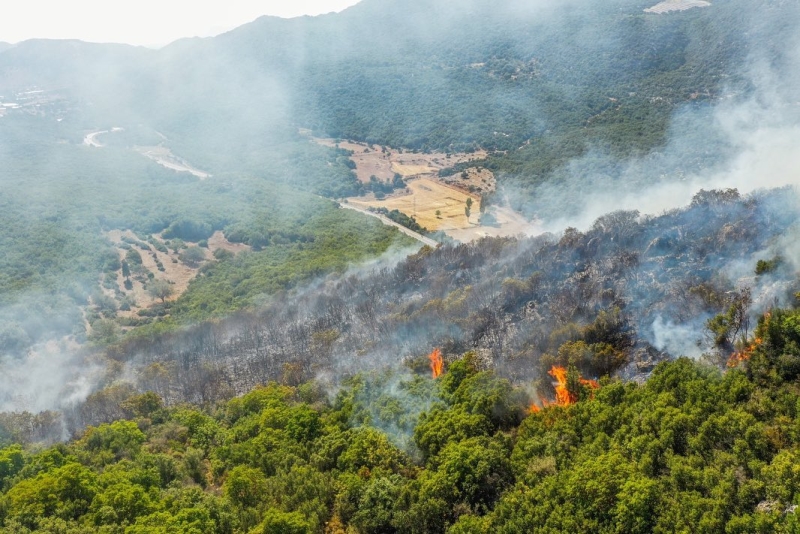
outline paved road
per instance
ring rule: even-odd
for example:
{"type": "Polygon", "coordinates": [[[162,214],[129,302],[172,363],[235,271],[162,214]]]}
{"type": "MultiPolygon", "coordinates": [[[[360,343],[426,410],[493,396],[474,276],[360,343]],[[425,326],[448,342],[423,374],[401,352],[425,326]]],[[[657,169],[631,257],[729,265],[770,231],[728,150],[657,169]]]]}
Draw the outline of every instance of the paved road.
{"type": "Polygon", "coordinates": [[[381,214],[372,212],[346,203],[338,203],[342,208],[349,209],[377,218],[387,225],[395,227],[403,233],[433,248],[437,247],[439,243],[432,239],[413,231],[381,214]]]}

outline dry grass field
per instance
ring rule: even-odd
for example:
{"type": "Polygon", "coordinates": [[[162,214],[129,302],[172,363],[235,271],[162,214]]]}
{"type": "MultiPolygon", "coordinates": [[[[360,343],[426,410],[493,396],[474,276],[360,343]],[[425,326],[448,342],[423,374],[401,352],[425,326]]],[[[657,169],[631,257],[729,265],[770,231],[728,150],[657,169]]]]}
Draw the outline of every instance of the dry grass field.
{"type": "Polygon", "coordinates": [[[451,167],[460,163],[485,159],[488,154],[484,151],[478,151],[471,153],[456,153],[452,154],[438,153],[417,153],[385,147],[378,145],[371,145],[349,141],[341,141],[337,143],[335,139],[323,138],[314,138],[313,141],[324,146],[341,148],[352,152],[351,158],[356,165],[356,173],[359,180],[366,183],[373,175],[383,182],[391,181],[396,173],[404,177],[409,177],[423,175],[436,175],[441,169],[451,167]]]}
{"type": "Polygon", "coordinates": [[[404,177],[410,177],[420,175],[434,174],[439,170],[425,165],[410,165],[393,162],[391,167],[393,171],[404,177]]]}
{"type": "Polygon", "coordinates": [[[222,231],[217,231],[207,240],[209,249],[212,253],[219,249],[222,249],[235,254],[242,251],[250,250],[252,248],[246,244],[238,243],[232,243],[226,239],[222,231]]]}
{"type": "Polygon", "coordinates": [[[476,164],[459,173],[444,177],[438,175],[441,170],[462,163],[484,160],[488,154],[484,151],[456,154],[434,153],[418,153],[376,145],[330,139],[313,138],[314,142],[325,146],[342,148],[351,152],[350,158],[356,165],[356,174],[361,182],[368,182],[373,175],[382,181],[391,181],[395,173],[400,174],[406,180],[407,188],[380,200],[376,199],[372,194],[361,197],[348,198],[346,203],[359,208],[385,208],[389,210],[397,210],[409,216],[413,216],[420,225],[430,231],[442,231],[458,241],[467,242],[487,236],[532,235],[542,232],[537,225],[529,222],[509,208],[494,206],[489,208],[497,223],[492,226],[479,226],[480,195],[496,190],[496,180],[492,172],[476,164]],[[469,221],[464,213],[468,197],[473,200],[469,221]]]}
{"type": "Polygon", "coordinates": [[[430,231],[468,228],[470,224],[465,215],[465,209],[467,198],[473,198],[471,222],[476,224],[478,219],[478,208],[479,198],[443,184],[435,179],[425,178],[417,178],[408,181],[408,187],[409,193],[390,197],[383,200],[377,200],[373,198],[361,197],[348,199],[348,203],[361,207],[384,207],[391,211],[396,209],[407,215],[415,217],[418,223],[430,231]]]}

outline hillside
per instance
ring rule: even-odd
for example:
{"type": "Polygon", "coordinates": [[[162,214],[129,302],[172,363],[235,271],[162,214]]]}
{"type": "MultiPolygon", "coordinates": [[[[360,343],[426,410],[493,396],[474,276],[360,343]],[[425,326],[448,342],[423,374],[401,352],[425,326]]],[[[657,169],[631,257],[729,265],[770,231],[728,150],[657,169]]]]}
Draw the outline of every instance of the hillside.
{"type": "Polygon", "coordinates": [[[187,406],[166,409],[155,394],[136,395],[121,388],[107,398],[105,408],[120,412],[120,421],[90,428],[73,443],[27,453],[15,445],[0,449],[1,523],[8,532],[179,532],[183,533],[282,532],[302,533],[321,532],[612,532],[645,533],[695,529],[701,532],[793,532],[797,527],[796,504],[797,344],[797,312],[777,311],[760,321],[756,333],[761,341],[742,368],[721,372],[685,359],[659,365],[645,385],[605,380],[595,390],[569,382],[563,387],[580,402],[550,406],[526,416],[528,394],[476,366],[471,352],[449,365],[438,380],[407,373],[357,375],[331,398],[314,382],[294,388],[272,384],[204,412],[187,406]]]}
{"type": "MultiPolygon", "coordinates": [[[[213,39],[181,40],[159,51],[128,47],[38,41],[22,43],[0,59],[4,83],[68,87],[92,106],[83,110],[95,119],[102,113],[118,122],[143,121],[184,145],[185,157],[213,170],[230,165],[228,146],[242,163],[258,164],[260,156],[252,141],[291,136],[292,127],[310,128],[324,135],[419,150],[481,148],[500,151],[487,164],[528,188],[557,174],[569,160],[598,149],[617,159],[644,153],[668,143],[671,118],[680,109],[699,110],[731,96],[746,98],[752,91],[750,67],[752,62],[768,56],[778,69],[785,58],[796,11],[792,5],[736,0],[665,16],[644,13],[650,3],[634,0],[616,0],[598,5],[581,2],[526,8],[514,3],[473,0],[456,11],[446,1],[385,2],[366,0],[340,14],[287,20],[266,17],[213,39]]],[[[701,168],[719,160],[717,134],[711,127],[702,146],[694,147],[701,168]]]]}
{"type": "MultiPolygon", "coordinates": [[[[97,394],[84,401],[56,402],[59,431],[78,432],[85,426],[110,422],[119,413],[103,406],[122,381],[132,391],[157,393],[169,406],[187,402],[209,406],[273,381],[295,386],[311,379],[332,390],[357,373],[406,366],[418,372],[428,368],[427,355],[438,346],[446,363],[471,350],[477,364],[518,385],[529,385],[552,397],[551,367],[572,365],[589,380],[613,375],[643,381],[658,363],[686,354],[723,368],[752,331],[753,319],[776,305],[792,306],[799,291],[794,243],[799,203],[793,190],[783,189],[742,197],[734,190],[700,192],[689,207],[654,218],[631,212],[616,212],[599,219],[585,234],[571,228],[562,236],[545,235],[529,239],[489,238],[470,244],[426,248],[406,258],[326,277],[308,285],[267,288],[276,296],[256,299],[257,306],[237,313],[237,297],[265,294],[260,284],[303,272],[303,263],[267,264],[254,253],[241,252],[231,260],[210,262],[177,300],[151,308],[167,315],[124,336],[110,334],[104,339],[93,338],[103,350],[82,350],[61,370],[63,384],[46,395],[47,400],[71,396],[88,370],[97,394]],[[185,318],[204,319],[213,311],[224,318],[187,325],[185,318]],[[248,279],[247,268],[259,276],[248,279]]],[[[31,366],[2,400],[6,406],[25,408],[36,377],[47,371],[31,366]]]]}
{"type": "Polygon", "coordinates": [[[800,3],[777,0],[519,2],[514,0],[364,0],[341,13],[292,19],[264,17],[214,38],[181,39],[161,49],[34,39],[0,48],[0,529],[12,533],[233,533],[795,532],[800,364],[800,197],[798,191],[800,3]]]}

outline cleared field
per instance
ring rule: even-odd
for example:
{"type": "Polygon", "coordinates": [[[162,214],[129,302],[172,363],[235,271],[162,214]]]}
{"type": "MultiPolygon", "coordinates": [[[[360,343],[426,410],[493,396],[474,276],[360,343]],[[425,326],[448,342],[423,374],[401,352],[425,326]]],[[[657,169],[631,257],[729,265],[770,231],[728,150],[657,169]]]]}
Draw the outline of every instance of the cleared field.
{"type": "Polygon", "coordinates": [[[238,243],[232,243],[226,239],[222,231],[217,231],[207,240],[209,249],[212,253],[219,249],[222,249],[235,254],[242,251],[250,250],[252,248],[246,244],[238,243]]]}
{"type": "Polygon", "coordinates": [[[396,209],[410,216],[414,216],[419,224],[431,231],[469,228],[470,224],[465,215],[465,209],[467,198],[473,198],[471,221],[477,224],[479,198],[473,196],[429,178],[418,178],[408,181],[408,188],[410,193],[400,196],[390,197],[384,200],[367,199],[362,197],[348,199],[348,203],[361,207],[383,207],[391,211],[396,209]],[[436,215],[437,209],[441,214],[436,215]]]}
{"type": "Polygon", "coordinates": [[[471,226],[468,228],[450,230],[446,232],[452,238],[465,243],[486,237],[520,236],[518,235],[529,236],[539,235],[544,231],[538,223],[534,222],[529,222],[522,216],[509,208],[492,206],[488,211],[496,217],[497,224],[492,226],[471,226]]]}
{"type": "Polygon", "coordinates": [[[420,225],[430,231],[442,231],[458,241],[467,242],[487,236],[532,235],[542,233],[540,228],[509,208],[494,206],[488,208],[497,222],[492,226],[479,226],[480,194],[495,191],[497,184],[493,173],[477,164],[458,173],[444,177],[438,176],[441,170],[462,163],[485,159],[488,154],[484,151],[451,154],[439,153],[418,153],[375,145],[330,139],[313,138],[314,142],[325,146],[342,148],[351,152],[350,158],[356,165],[356,174],[361,181],[368,182],[371,176],[376,176],[379,180],[390,181],[396,172],[406,179],[407,189],[381,200],[375,199],[373,195],[346,199],[349,206],[359,208],[385,208],[390,211],[395,209],[409,216],[413,216],[420,225]],[[468,197],[473,200],[469,221],[464,213],[468,197]]]}
{"type": "Polygon", "coordinates": [[[391,167],[393,171],[405,177],[407,177],[425,174],[432,174],[437,173],[438,169],[422,165],[406,165],[398,163],[392,163],[391,167]]]}
{"type": "Polygon", "coordinates": [[[312,138],[314,142],[324,146],[341,148],[352,152],[351,159],[356,165],[356,174],[359,180],[366,183],[373,176],[384,182],[391,181],[395,173],[407,177],[423,175],[436,175],[441,169],[451,167],[460,163],[485,159],[488,154],[484,151],[478,151],[471,153],[418,153],[376,145],[347,141],[338,141],[328,138],[312,138]]]}
{"type": "MultiPolygon", "coordinates": [[[[178,261],[178,255],[171,250],[166,254],[156,250],[153,246],[148,252],[137,246],[132,247],[140,253],[142,260],[142,267],[153,274],[155,279],[169,281],[174,291],[173,295],[167,300],[174,300],[186,290],[190,281],[197,275],[198,267],[192,268],[178,261]],[[157,260],[163,265],[164,271],[159,271],[157,260]]],[[[148,294],[144,284],[135,277],[131,276],[132,290],[126,290],[124,286],[125,279],[120,270],[117,274],[117,282],[120,291],[132,297],[136,304],[130,311],[118,311],[120,317],[133,316],[140,309],[149,307],[159,301],[148,294]]],[[[126,250],[121,246],[124,238],[138,241],[137,236],[131,231],[120,231],[116,230],[106,233],[107,237],[118,247],[118,252],[121,261],[125,258],[126,250]]],[[[210,251],[206,251],[207,260],[211,256],[210,251]]],[[[113,297],[113,292],[105,291],[107,295],[113,297]]]]}

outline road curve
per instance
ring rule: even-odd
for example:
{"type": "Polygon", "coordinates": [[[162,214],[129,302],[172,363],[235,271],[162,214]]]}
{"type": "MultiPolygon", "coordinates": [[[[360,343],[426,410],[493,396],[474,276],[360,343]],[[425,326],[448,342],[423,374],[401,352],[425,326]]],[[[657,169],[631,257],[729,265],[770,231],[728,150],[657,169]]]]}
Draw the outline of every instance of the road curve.
{"type": "Polygon", "coordinates": [[[437,247],[439,243],[432,239],[415,232],[404,226],[390,219],[384,215],[377,213],[342,202],[338,204],[343,208],[350,209],[376,218],[387,225],[395,227],[403,233],[433,248],[437,247]]]}

